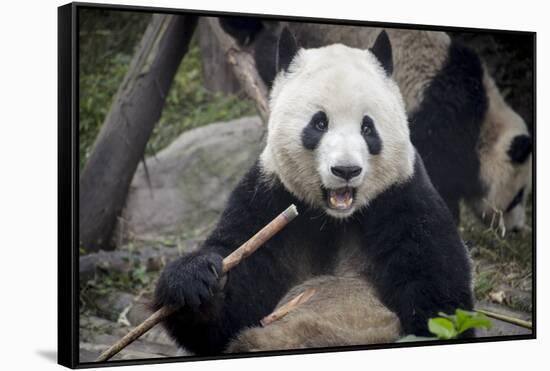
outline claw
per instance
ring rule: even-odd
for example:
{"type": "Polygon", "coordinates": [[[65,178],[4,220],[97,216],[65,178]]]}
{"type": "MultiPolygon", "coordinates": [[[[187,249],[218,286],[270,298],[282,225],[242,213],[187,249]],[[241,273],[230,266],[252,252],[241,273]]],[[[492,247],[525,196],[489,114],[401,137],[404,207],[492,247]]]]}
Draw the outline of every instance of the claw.
{"type": "Polygon", "coordinates": [[[210,264],[209,266],[214,275],[215,275],[216,279],[219,279],[219,276],[213,264],[210,264]]]}

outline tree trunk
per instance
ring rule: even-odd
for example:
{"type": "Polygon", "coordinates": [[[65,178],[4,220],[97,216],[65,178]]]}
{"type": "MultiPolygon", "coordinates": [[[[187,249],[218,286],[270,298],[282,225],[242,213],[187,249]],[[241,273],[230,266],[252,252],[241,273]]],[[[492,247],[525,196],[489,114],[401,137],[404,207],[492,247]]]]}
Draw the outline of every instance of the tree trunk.
{"type": "Polygon", "coordinates": [[[91,155],[82,173],[80,180],[79,205],[79,229],[80,245],[88,250],[113,249],[111,235],[126,199],[128,189],[139,161],[143,157],[147,142],[160,115],[170,86],[179,65],[186,52],[197,23],[197,16],[154,15],[143,37],[130,65],[129,69],[119,89],[96,141],[91,155]]]}
{"type": "Polygon", "coordinates": [[[211,17],[205,17],[204,20],[208,23],[210,28],[229,64],[232,68],[234,74],[243,89],[251,99],[253,99],[259,114],[263,122],[267,123],[269,113],[268,92],[266,86],[260,76],[254,59],[250,52],[246,51],[239,47],[233,38],[226,33],[221,27],[219,23],[219,18],[211,17]]]}
{"type": "Polygon", "coordinates": [[[232,66],[229,63],[222,48],[207,19],[203,17],[199,21],[197,31],[201,53],[202,73],[205,87],[212,92],[220,92],[226,94],[237,94],[241,89],[240,84],[233,72],[232,66]]]}

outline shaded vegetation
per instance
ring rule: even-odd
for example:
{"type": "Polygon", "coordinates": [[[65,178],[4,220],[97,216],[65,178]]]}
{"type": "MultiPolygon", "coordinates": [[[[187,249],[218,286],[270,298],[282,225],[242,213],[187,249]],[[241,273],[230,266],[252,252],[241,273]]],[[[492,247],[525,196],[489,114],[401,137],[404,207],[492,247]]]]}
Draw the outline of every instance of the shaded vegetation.
{"type": "Polygon", "coordinates": [[[79,114],[80,167],[82,168],[109,109],[113,98],[128,69],[135,47],[144,33],[151,16],[143,13],[89,9],[80,11],[79,16],[80,27],[79,36],[79,114]]]}
{"type": "MultiPolygon", "coordinates": [[[[529,229],[514,233],[509,233],[503,238],[498,231],[483,224],[466,208],[462,206],[461,215],[461,224],[459,228],[461,234],[471,252],[474,263],[474,291],[477,300],[484,300],[495,301],[493,295],[502,290],[517,290],[531,293],[532,285],[533,234],[529,229]]],[[[503,301],[510,306],[517,309],[530,310],[529,305],[522,303],[516,303],[513,297],[503,301]]],[[[532,209],[530,205],[527,209],[526,225],[532,226],[532,209]]],[[[529,201],[529,205],[533,204],[529,201]]]]}
{"type": "MultiPolygon", "coordinates": [[[[128,69],[134,50],[138,45],[150,19],[150,14],[130,12],[95,10],[83,10],[80,16],[80,110],[80,125],[79,129],[80,141],[80,168],[84,165],[118,88],[128,69]]],[[[237,96],[212,93],[204,88],[201,67],[201,57],[196,36],[188,52],[179,68],[166,100],[166,104],[159,122],[156,126],[147,146],[146,155],[152,155],[165,147],[183,131],[216,121],[231,119],[255,113],[254,104],[243,95],[237,96]]]]}

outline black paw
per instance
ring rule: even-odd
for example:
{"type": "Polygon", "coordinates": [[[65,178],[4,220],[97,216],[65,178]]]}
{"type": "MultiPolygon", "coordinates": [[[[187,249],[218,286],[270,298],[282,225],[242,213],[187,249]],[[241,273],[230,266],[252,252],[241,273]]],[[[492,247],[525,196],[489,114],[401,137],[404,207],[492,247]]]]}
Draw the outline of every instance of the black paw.
{"type": "Polygon", "coordinates": [[[155,301],[157,307],[163,306],[180,307],[186,306],[196,309],[202,304],[208,303],[213,297],[215,293],[220,291],[223,285],[222,272],[222,257],[218,254],[197,252],[199,253],[190,254],[168,264],[161,275],[155,291],[155,301]]]}

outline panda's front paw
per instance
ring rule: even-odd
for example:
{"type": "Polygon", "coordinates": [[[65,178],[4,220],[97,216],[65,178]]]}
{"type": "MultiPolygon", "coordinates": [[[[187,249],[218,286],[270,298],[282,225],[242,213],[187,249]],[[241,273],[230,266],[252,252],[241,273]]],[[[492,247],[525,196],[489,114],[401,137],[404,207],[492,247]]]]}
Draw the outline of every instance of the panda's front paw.
{"type": "Polygon", "coordinates": [[[161,275],[155,291],[155,306],[159,307],[163,306],[178,307],[186,306],[196,309],[202,304],[208,303],[213,297],[215,293],[220,291],[223,285],[222,272],[222,262],[223,258],[219,254],[213,253],[203,253],[199,252],[190,254],[168,264],[161,275]]]}

